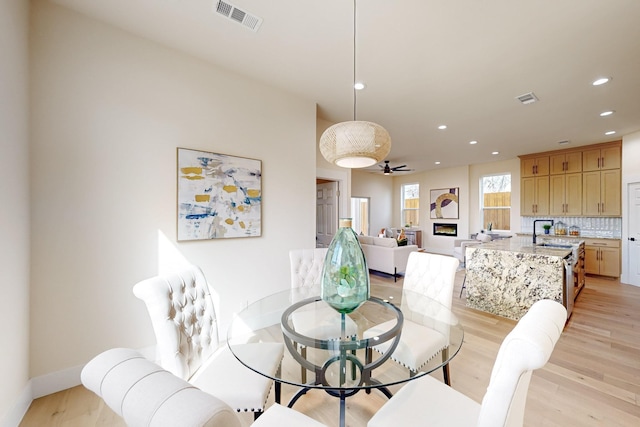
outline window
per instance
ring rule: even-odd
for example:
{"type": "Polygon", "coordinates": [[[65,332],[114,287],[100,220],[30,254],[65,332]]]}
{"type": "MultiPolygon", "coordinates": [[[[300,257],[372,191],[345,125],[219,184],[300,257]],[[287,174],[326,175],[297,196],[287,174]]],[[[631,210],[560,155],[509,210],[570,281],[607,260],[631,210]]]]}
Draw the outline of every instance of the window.
{"type": "Polygon", "coordinates": [[[488,230],[501,230],[506,231],[510,230],[511,187],[511,174],[501,174],[501,175],[482,176],[480,184],[481,194],[480,198],[481,204],[482,223],[484,228],[488,230]]]}
{"type": "Polygon", "coordinates": [[[403,184],[401,189],[402,201],[402,211],[401,213],[402,225],[417,226],[419,225],[419,184],[415,183],[411,184],[403,184]]]}
{"type": "Polygon", "coordinates": [[[357,234],[369,235],[369,198],[353,197],[351,199],[352,227],[357,234]]]}

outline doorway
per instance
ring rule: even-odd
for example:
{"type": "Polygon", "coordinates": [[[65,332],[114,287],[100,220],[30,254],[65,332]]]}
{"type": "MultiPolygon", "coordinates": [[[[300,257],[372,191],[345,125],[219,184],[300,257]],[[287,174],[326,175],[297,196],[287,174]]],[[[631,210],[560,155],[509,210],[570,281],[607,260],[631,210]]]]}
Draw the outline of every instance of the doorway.
{"type": "Polygon", "coordinates": [[[370,235],[369,217],[370,213],[369,209],[370,203],[370,197],[351,197],[351,204],[352,226],[356,234],[370,235]]]}
{"type": "Polygon", "coordinates": [[[320,179],[317,179],[316,186],[316,248],[324,248],[328,247],[332,240],[337,228],[338,220],[338,198],[340,193],[338,182],[320,179]]]}
{"type": "MultiPolygon", "coordinates": [[[[350,210],[349,202],[350,200],[350,191],[351,181],[350,170],[344,169],[332,169],[316,168],[316,185],[332,182],[336,184],[334,209],[330,216],[322,215],[323,222],[319,221],[317,211],[316,216],[316,247],[328,247],[337,229],[340,216],[348,217],[350,210]],[[323,228],[321,238],[319,235],[321,224],[323,228]],[[329,220],[330,217],[334,218],[329,220]]],[[[319,192],[316,188],[316,200],[318,201],[319,192]]]]}

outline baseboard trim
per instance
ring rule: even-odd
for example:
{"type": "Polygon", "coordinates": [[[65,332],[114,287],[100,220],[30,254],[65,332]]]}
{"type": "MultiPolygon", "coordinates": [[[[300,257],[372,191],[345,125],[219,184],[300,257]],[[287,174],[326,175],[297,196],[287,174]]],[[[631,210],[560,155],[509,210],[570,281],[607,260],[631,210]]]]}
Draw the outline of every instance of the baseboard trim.
{"type": "Polygon", "coordinates": [[[18,427],[28,410],[34,399],[75,386],[79,384],[79,374],[82,367],[77,367],[30,379],[21,393],[13,406],[5,416],[0,425],[2,427],[18,427]]]}
{"type": "MultiPolygon", "coordinates": [[[[54,372],[30,379],[13,406],[0,422],[0,427],[18,427],[24,416],[28,410],[33,400],[48,395],[77,386],[81,384],[80,375],[84,365],[81,365],[54,372]]],[[[150,346],[136,350],[150,360],[155,360],[155,346],[150,346]]]]}
{"type": "MultiPolygon", "coordinates": [[[[80,377],[84,364],[32,378],[31,383],[32,399],[35,399],[70,388],[80,385],[82,381],[80,377]]],[[[155,359],[155,345],[148,347],[137,349],[142,355],[151,360],[155,359]]]]}
{"type": "Polygon", "coordinates": [[[80,385],[80,374],[84,365],[80,365],[32,378],[32,398],[35,399],[70,388],[80,385]]]}
{"type": "Polygon", "coordinates": [[[32,384],[29,379],[24,389],[13,406],[5,415],[0,426],[3,427],[18,427],[29,408],[32,401],[32,384]]]}

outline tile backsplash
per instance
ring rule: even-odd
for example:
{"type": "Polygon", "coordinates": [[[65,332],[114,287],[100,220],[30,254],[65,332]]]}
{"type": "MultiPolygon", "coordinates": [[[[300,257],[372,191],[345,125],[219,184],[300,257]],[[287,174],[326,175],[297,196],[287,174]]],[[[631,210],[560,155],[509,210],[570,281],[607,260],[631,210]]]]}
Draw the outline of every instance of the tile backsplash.
{"type": "MultiPolygon", "coordinates": [[[[540,219],[554,220],[554,222],[562,221],[568,228],[575,225],[579,228],[581,236],[592,237],[621,238],[622,224],[622,219],[619,217],[543,217],[521,217],[521,232],[526,233],[533,233],[533,220],[540,219]]],[[[537,233],[543,234],[542,224],[538,222],[537,233]]],[[[550,232],[553,234],[553,227],[550,232]]]]}

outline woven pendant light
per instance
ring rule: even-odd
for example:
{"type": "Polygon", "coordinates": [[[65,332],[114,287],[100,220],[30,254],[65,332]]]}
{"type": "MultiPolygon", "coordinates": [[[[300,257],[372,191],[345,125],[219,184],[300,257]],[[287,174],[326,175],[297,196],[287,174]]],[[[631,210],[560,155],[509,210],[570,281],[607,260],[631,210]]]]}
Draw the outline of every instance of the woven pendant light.
{"type": "Polygon", "coordinates": [[[346,168],[361,168],[371,166],[381,161],[388,155],[391,145],[391,140],[388,132],[381,126],[375,123],[364,121],[349,121],[336,124],[328,128],[322,135],[320,139],[320,151],[327,161],[346,168]]]}
{"type": "MultiPolygon", "coordinates": [[[[329,162],[345,168],[361,168],[371,166],[381,161],[389,154],[391,146],[391,139],[389,133],[381,126],[376,123],[356,120],[356,91],[354,86],[354,120],[336,124],[328,128],[321,136],[319,146],[321,152],[324,158],[329,162]]],[[[353,47],[354,51],[353,78],[355,87],[356,73],[356,0],[353,1],[354,33],[353,47]]]]}

